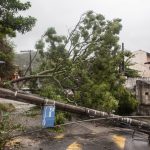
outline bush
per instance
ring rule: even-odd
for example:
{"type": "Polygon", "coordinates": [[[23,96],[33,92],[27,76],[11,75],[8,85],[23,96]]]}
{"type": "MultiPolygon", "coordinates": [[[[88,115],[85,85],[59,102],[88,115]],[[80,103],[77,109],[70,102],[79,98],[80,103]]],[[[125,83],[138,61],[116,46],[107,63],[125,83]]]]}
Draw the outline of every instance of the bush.
{"type": "Polygon", "coordinates": [[[121,89],[119,94],[118,92],[119,100],[119,104],[118,108],[117,113],[121,115],[129,115],[135,111],[136,111],[138,105],[138,101],[136,100],[135,96],[131,94],[131,92],[126,89],[122,89],[122,91],[121,89]]]}
{"type": "Polygon", "coordinates": [[[22,126],[18,124],[13,124],[8,114],[7,113],[4,117],[3,115],[3,118],[0,123],[0,148],[1,150],[5,148],[6,143],[12,138],[12,132],[15,130],[20,128],[22,126]]]}
{"type": "Polygon", "coordinates": [[[15,111],[15,108],[13,104],[9,103],[0,103],[0,111],[10,112],[15,111]]]}

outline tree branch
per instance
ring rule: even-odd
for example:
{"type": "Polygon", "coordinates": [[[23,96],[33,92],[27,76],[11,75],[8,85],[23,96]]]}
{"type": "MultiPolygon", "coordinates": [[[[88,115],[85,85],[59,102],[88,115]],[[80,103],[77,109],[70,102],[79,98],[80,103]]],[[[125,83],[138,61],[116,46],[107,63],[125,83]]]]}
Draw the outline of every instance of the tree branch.
{"type": "Polygon", "coordinates": [[[48,78],[53,76],[51,75],[33,75],[31,76],[22,77],[18,79],[16,79],[11,81],[11,83],[15,83],[23,81],[25,81],[37,78],[48,78]]]}

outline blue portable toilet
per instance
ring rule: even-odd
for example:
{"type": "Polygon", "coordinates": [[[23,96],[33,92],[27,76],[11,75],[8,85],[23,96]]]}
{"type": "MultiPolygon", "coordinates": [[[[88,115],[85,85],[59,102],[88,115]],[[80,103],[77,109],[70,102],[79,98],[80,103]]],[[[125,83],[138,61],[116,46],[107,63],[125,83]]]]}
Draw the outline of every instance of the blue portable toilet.
{"type": "Polygon", "coordinates": [[[54,127],[55,117],[55,106],[53,105],[49,105],[47,106],[48,105],[44,106],[42,120],[42,125],[44,128],[53,127],[54,127]]]}

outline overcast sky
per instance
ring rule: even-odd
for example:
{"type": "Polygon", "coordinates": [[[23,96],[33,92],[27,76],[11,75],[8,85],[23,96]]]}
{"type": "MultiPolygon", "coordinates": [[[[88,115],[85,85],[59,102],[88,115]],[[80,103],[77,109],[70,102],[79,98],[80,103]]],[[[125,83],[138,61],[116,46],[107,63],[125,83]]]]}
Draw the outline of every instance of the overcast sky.
{"type": "MultiPolygon", "coordinates": [[[[14,40],[16,47],[17,51],[24,50],[34,49],[34,46],[36,42],[47,29],[49,27],[55,27],[56,31],[60,34],[67,34],[68,29],[71,29],[78,21],[81,14],[89,10],[93,10],[97,13],[103,14],[106,18],[106,19],[121,18],[123,27],[120,36],[120,42],[125,42],[125,48],[133,51],[141,49],[150,52],[150,0],[29,0],[33,6],[28,10],[26,11],[25,15],[29,15],[33,16],[38,19],[36,25],[31,32],[24,34],[26,35],[17,34],[17,36],[14,40]]],[[[20,0],[25,2],[26,0],[20,0]]]]}

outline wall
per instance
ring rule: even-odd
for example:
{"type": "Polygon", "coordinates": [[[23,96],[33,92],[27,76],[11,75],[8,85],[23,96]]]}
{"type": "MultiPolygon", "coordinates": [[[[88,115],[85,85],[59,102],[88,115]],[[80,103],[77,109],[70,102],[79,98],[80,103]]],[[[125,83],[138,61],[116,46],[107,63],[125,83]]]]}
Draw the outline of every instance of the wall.
{"type": "Polygon", "coordinates": [[[145,105],[150,105],[150,82],[149,81],[145,81],[137,80],[136,83],[136,98],[139,100],[140,104],[145,105]]]}
{"type": "Polygon", "coordinates": [[[131,89],[131,90],[135,88],[136,84],[136,81],[139,80],[146,81],[150,81],[150,77],[145,77],[141,78],[127,78],[126,82],[125,80],[125,85],[124,86],[129,89],[131,89]]]}
{"type": "Polygon", "coordinates": [[[135,64],[129,67],[132,69],[134,69],[139,71],[140,76],[145,77],[150,77],[150,64],[144,64],[150,60],[150,58],[149,53],[148,53],[144,51],[141,50],[133,52],[134,57],[132,58],[131,59],[131,63],[135,64]]]}
{"type": "Polygon", "coordinates": [[[138,108],[137,113],[141,115],[150,115],[150,78],[128,78],[125,83],[125,87],[132,91],[132,93],[136,95],[136,99],[137,99],[139,103],[139,107],[138,108]]]}
{"type": "Polygon", "coordinates": [[[145,105],[139,105],[137,112],[137,114],[142,115],[144,116],[145,114],[145,116],[150,115],[150,106],[148,105],[149,106],[145,105]]]}

